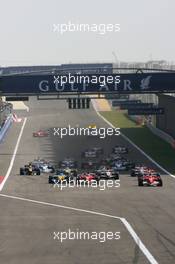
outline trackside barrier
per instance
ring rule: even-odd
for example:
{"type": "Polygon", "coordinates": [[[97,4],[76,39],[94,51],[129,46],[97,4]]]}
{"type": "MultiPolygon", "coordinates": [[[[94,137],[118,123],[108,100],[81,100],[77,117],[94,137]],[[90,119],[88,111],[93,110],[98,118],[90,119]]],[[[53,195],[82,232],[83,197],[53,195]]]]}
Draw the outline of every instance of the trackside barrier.
{"type": "Polygon", "coordinates": [[[10,114],[10,115],[5,122],[5,123],[1,129],[0,130],[0,143],[2,141],[7,131],[11,125],[13,121],[12,118],[12,114],[10,114]]]}
{"type": "Polygon", "coordinates": [[[175,139],[171,136],[165,132],[157,128],[150,124],[146,124],[146,126],[150,129],[152,133],[164,140],[168,143],[174,148],[175,148],[175,139]]]}
{"type": "MultiPolygon", "coordinates": [[[[146,123],[146,126],[150,129],[152,133],[159,137],[171,145],[173,149],[174,148],[175,150],[175,139],[171,136],[165,132],[157,128],[149,123],[146,123]]],[[[129,116],[130,119],[134,121],[138,124],[140,123],[138,122],[139,120],[138,116],[129,116]]],[[[140,124],[144,123],[143,122],[143,119],[142,122],[140,124]]]]}

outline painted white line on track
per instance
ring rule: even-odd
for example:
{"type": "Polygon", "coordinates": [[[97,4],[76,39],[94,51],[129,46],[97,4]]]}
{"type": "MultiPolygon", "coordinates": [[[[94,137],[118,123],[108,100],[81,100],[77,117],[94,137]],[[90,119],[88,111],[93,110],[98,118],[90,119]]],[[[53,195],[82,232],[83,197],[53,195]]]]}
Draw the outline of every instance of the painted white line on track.
{"type": "Polygon", "coordinates": [[[158,264],[158,263],[153,256],[146,247],[140,239],[128,221],[124,218],[120,218],[121,221],[125,226],[128,231],[131,235],[135,242],[150,262],[150,263],[154,264],[158,264]]]}
{"type": "Polygon", "coordinates": [[[20,142],[23,132],[27,119],[25,116],[20,132],[17,140],[17,142],[12,156],[9,167],[5,176],[1,184],[0,185],[0,192],[1,192],[11,172],[15,159],[18,149],[20,142]]]}
{"type": "Polygon", "coordinates": [[[29,110],[30,110],[28,106],[24,105],[26,106],[26,111],[29,112],[29,110]]]}
{"type": "Polygon", "coordinates": [[[59,204],[56,204],[45,202],[29,199],[15,196],[12,196],[4,194],[0,194],[1,197],[3,197],[17,200],[34,203],[37,204],[49,206],[65,209],[75,211],[82,212],[90,214],[95,215],[106,217],[120,220],[123,224],[139,248],[146,257],[151,264],[159,264],[143,243],[134,230],[127,220],[124,218],[108,214],[98,212],[94,211],[77,208],[68,206],[64,206],[59,204]]]}
{"type": "MultiPolygon", "coordinates": [[[[175,175],[172,174],[165,169],[153,159],[147,154],[139,147],[133,142],[125,135],[122,133],[121,132],[121,136],[127,141],[140,152],[153,163],[159,168],[166,174],[172,177],[173,178],[175,178],[175,175]]],[[[99,117],[103,119],[110,127],[115,128],[115,126],[104,117],[100,114],[96,108],[95,104],[92,103],[93,106],[95,111],[99,117]]]]}

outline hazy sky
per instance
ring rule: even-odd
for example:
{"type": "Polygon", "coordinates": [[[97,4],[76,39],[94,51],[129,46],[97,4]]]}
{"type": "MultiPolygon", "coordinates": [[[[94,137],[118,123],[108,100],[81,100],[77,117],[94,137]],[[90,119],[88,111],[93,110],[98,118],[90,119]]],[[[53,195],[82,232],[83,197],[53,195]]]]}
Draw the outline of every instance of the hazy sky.
{"type": "Polygon", "coordinates": [[[146,61],[150,59],[165,59],[169,61],[175,61],[175,0],[86,0],[63,1],[57,0],[0,0],[0,66],[17,65],[25,65],[56,64],[74,62],[107,62],[115,61],[112,51],[115,51],[117,58],[122,61],[146,61]],[[81,24],[85,23],[94,24],[120,24],[121,32],[109,32],[104,35],[101,35],[95,32],[67,32],[62,35],[53,31],[53,24],[66,24],[70,21],[75,24],[81,24]]]}

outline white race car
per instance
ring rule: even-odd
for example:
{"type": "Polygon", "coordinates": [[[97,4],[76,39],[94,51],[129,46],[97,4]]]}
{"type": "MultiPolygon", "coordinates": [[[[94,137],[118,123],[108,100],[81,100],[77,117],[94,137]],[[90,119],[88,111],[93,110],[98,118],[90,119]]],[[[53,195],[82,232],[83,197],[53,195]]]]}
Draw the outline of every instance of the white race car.
{"type": "Polygon", "coordinates": [[[42,159],[38,159],[40,158],[36,159],[32,162],[33,167],[34,166],[37,167],[40,171],[42,173],[53,173],[55,170],[54,166],[50,163],[49,162],[42,159]]]}

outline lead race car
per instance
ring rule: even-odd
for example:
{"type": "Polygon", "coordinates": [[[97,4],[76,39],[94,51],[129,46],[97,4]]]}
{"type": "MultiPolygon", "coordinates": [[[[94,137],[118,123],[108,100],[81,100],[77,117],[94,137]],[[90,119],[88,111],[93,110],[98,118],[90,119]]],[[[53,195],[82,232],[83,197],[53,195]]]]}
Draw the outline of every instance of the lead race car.
{"type": "Polygon", "coordinates": [[[39,130],[35,132],[33,132],[33,137],[48,137],[49,136],[49,132],[44,130],[39,130]]]}
{"type": "Polygon", "coordinates": [[[163,182],[161,178],[160,174],[152,170],[148,170],[143,173],[140,173],[138,176],[138,186],[157,186],[161,187],[163,186],[163,182]]]}

